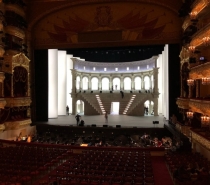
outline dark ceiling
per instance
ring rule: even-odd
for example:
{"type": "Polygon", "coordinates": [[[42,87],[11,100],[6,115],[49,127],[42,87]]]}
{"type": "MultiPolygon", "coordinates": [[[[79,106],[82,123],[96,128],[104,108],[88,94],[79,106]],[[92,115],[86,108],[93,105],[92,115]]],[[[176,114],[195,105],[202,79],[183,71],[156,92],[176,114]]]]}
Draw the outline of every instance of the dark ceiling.
{"type": "Polygon", "coordinates": [[[93,48],[73,49],[65,49],[67,50],[67,54],[73,54],[73,57],[80,57],[81,59],[85,59],[86,61],[99,62],[129,62],[143,60],[150,58],[153,56],[161,54],[164,48],[164,45],[154,45],[152,46],[143,46],[127,47],[107,48],[93,48]]]}

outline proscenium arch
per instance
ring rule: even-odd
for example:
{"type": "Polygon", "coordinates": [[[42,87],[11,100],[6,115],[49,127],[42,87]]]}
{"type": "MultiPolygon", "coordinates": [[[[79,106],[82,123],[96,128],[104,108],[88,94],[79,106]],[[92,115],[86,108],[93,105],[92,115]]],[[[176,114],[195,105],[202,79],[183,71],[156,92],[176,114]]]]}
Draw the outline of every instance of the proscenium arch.
{"type": "MultiPolygon", "coordinates": [[[[76,1],[77,0],[69,2],[64,0],[61,6],[59,2],[54,2],[51,9],[47,8],[44,11],[36,12],[36,16],[31,16],[32,18],[29,22],[28,29],[26,35],[26,37],[30,40],[31,36],[36,37],[36,35],[30,35],[38,24],[38,23],[44,19],[48,16],[55,14],[70,8],[88,5],[86,0],[76,1]]],[[[175,3],[172,1],[167,1],[159,0],[161,1],[152,0],[147,3],[145,0],[130,0],[129,3],[135,3],[139,4],[139,8],[140,7],[147,5],[154,5],[157,10],[165,10],[169,12],[174,21],[181,25],[181,21],[178,17],[177,9],[181,8],[182,2],[183,1],[179,0],[180,1],[175,3]]],[[[109,3],[119,3],[119,1],[117,0],[106,0],[108,1],[100,0],[94,0],[88,3],[89,6],[93,6],[94,7],[99,4],[99,2],[106,4],[109,3]]],[[[58,48],[60,49],[69,47],[70,48],[72,47],[68,45],[62,45],[56,44],[55,43],[54,48],[58,48]]],[[[42,4],[30,2],[28,2],[29,6],[41,6],[42,4]]],[[[128,3],[128,1],[126,0],[121,0],[120,3],[128,3]]],[[[40,49],[41,48],[46,48],[46,46],[42,46],[43,45],[36,46],[40,49]]],[[[109,46],[113,46],[114,42],[111,42],[109,46]]],[[[176,40],[178,41],[179,39],[177,36],[176,40]]],[[[159,44],[166,44],[164,43],[163,42],[159,44]]],[[[49,2],[43,2],[46,3],[51,3],[49,2]]],[[[86,46],[88,47],[89,43],[86,46]]],[[[142,41],[137,41],[140,42],[142,41]]],[[[102,43],[101,46],[103,45],[102,43]]]]}

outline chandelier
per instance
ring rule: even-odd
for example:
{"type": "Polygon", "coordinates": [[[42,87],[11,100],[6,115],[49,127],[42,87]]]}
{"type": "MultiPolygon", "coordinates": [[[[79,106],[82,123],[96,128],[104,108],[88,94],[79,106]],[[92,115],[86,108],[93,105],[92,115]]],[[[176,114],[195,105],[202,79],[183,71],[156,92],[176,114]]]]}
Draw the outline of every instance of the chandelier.
{"type": "Polygon", "coordinates": [[[187,82],[188,87],[189,86],[193,86],[194,84],[194,80],[192,79],[188,79],[187,82]]]}
{"type": "Polygon", "coordinates": [[[193,117],[193,112],[192,111],[188,111],[187,113],[186,111],[187,117],[187,118],[192,119],[193,117]]]}
{"type": "Polygon", "coordinates": [[[210,83],[210,78],[206,77],[205,77],[200,80],[202,80],[202,84],[205,85],[209,85],[210,83]]]}
{"type": "Polygon", "coordinates": [[[210,45],[210,37],[206,36],[208,37],[204,37],[202,40],[204,45],[206,46],[210,45]]]}
{"type": "Polygon", "coordinates": [[[204,116],[206,115],[202,116],[201,117],[201,121],[202,125],[209,125],[210,119],[210,117],[208,116],[204,116]]]}

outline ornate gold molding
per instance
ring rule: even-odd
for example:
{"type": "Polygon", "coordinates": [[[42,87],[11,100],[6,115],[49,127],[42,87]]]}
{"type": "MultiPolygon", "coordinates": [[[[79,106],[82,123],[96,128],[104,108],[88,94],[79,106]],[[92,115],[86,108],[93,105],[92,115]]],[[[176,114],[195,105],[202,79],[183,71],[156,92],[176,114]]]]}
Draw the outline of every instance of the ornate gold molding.
{"type": "Polygon", "coordinates": [[[184,30],[189,26],[192,24],[190,17],[188,16],[185,20],[182,26],[183,31],[184,30]]]}
{"type": "Polygon", "coordinates": [[[21,39],[24,39],[25,38],[25,34],[23,30],[18,28],[14,26],[7,26],[4,28],[5,32],[9,34],[17,37],[21,39]]]}
{"type": "Polygon", "coordinates": [[[6,122],[4,123],[5,127],[5,130],[15,130],[20,128],[23,127],[29,126],[31,123],[31,119],[26,119],[28,120],[24,120],[16,121],[6,122]]]}
{"type": "Polygon", "coordinates": [[[4,72],[0,72],[0,82],[2,83],[4,80],[5,79],[4,72]]]}
{"type": "Polygon", "coordinates": [[[5,125],[4,124],[0,124],[0,132],[3,132],[5,129],[5,125]]]}
{"type": "Polygon", "coordinates": [[[194,112],[198,112],[204,115],[206,115],[210,116],[210,101],[199,100],[191,99],[190,98],[189,105],[190,109],[194,112]]]}
{"type": "Polygon", "coordinates": [[[201,145],[208,149],[209,151],[210,149],[210,140],[207,139],[198,134],[191,130],[192,139],[196,141],[201,145]]]}
{"type": "Polygon", "coordinates": [[[30,60],[22,53],[20,53],[12,57],[12,69],[13,69],[17,66],[21,66],[25,68],[29,74],[29,66],[30,60]]]}
{"type": "Polygon", "coordinates": [[[26,106],[30,106],[31,102],[31,98],[29,97],[21,97],[19,98],[5,98],[7,107],[15,107],[26,106]]]}
{"type": "Polygon", "coordinates": [[[4,98],[0,98],[0,108],[3,109],[4,109],[4,108],[6,105],[6,100],[4,98]]]}
{"type": "Polygon", "coordinates": [[[176,104],[177,104],[179,108],[184,109],[189,109],[189,99],[178,98],[176,102],[176,104]]]}
{"type": "Polygon", "coordinates": [[[8,10],[16,13],[20,15],[24,18],[26,17],[25,13],[23,9],[22,7],[21,9],[21,7],[14,4],[6,4],[5,6],[5,10],[8,10]]]}
{"type": "Polygon", "coordinates": [[[202,64],[198,66],[193,67],[189,70],[191,70],[189,74],[189,78],[192,79],[200,79],[204,77],[209,77],[210,71],[210,62],[209,62],[202,64]]]}

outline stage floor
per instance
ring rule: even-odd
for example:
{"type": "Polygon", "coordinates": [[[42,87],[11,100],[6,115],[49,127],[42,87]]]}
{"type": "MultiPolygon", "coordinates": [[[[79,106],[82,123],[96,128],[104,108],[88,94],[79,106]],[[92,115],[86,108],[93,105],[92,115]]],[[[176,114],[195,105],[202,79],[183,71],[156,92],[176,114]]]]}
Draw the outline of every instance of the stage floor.
{"type": "MultiPolygon", "coordinates": [[[[164,126],[165,119],[163,115],[155,116],[136,116],[118,115],[109,115],[108,118],[108,126],[116,127],[116,125],[121,125],[121,127],[126,128],[132,127],[143,128],[163,128],[164,126]],[[153,121],[159,121],[159,124],[153,124],[153,121]]],[[[67,116],[60,116],[57,118],[53,119],[49,119],[48,122],[38,122],[34,124],[44,124],[62,126],[76,126],[76,122],[75,115],[71,115],[67,116]]],[[[99,115],[89,116],[81,115],[81,119],[83,119],[85,123],[84,127],[85,126],[90,126],[93,124],[94,124],[98,127],[103,127],[101,126],[106,125],[104,115],[99,115]]]]}

